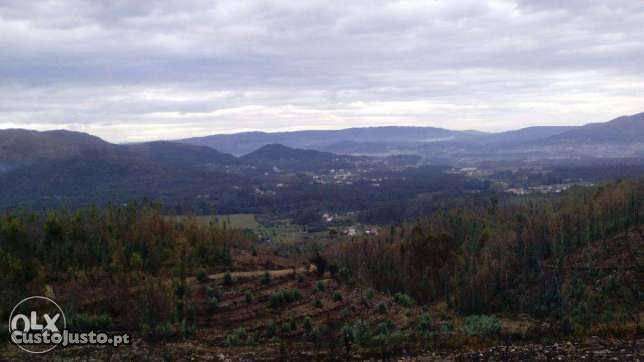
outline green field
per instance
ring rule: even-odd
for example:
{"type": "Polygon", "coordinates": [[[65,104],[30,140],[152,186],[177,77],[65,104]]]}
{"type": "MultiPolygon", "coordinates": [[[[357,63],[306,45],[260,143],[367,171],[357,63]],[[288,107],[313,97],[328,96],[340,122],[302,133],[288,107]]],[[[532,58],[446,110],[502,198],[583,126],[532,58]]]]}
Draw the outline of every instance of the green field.
{"type": "Polygon", "coordinates": [[[189,218],[194,218],[201,224],[208,225],[212,220],[222,225],[225,223],[228,227],[242,229],[248,229],[257,230],[261,228],[261,226],[257,221],[254,214],[224,214],[222,215],[214,215],[192,216],[183,216],[185,215],[172,216],[178,221],[183,221],[189,218]]]}
{"type": "Polygon", "coordinates": [[[292,224],[289,219],[277,220],[264,225],[258,221],[255,214],[224,214],[220,215],[213,215],[191,216],[186,215],[168,216],[167,217],[181,222],[190,219],[194,219],[200,224],[207,225],[214,220],[221,225],[225,223],[227,227],[237,229],[250,229],[261,239],[269,239],[276,243],[282,243],[289,244],[302,241],[316,237],[320,238],[326,236],[328,232],[316,233],[307,233],[305,229],[301,226],[296,224],[292,224]]]}

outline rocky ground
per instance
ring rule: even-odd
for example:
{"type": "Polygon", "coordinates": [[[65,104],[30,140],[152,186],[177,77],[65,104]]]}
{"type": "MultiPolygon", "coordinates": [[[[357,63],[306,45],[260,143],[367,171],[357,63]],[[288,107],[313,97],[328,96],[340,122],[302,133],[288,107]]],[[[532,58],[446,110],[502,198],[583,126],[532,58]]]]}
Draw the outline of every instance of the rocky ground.
{"type": "Polygon", "coordinates": [[[644,357],[643,351],[644,339],[640,338],[635,343],[615,340],[607,340],[595,337],[586,340],[580,343],[567,342],[557,343],[551,345],[531,344],[516,346],[496,346],[485,350],[446,356],[448,360],[465,361],[584,361],[641,361],[644,357]]]}

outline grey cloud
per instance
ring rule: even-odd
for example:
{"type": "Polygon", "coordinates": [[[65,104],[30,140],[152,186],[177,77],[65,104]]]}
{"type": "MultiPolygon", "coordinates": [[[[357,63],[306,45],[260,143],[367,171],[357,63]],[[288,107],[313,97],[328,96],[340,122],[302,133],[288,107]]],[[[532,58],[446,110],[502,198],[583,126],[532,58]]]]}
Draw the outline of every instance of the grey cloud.
{"type": "Polygon", "coordinates": [[[147,137],[158,138],[185,136],[181,129],[204,133],[253,128],[274,129],[402,123],[436,125],[445,123],[456,128],[502,129],[541,123],[580,123],[640,111],[644,83],[644,3],[637,1],[448,1],[358,1],[344,2],[310,1],[303,2],[283,1],[216,2],[208,1],[67,1],[51,2],[0,1],[0,126],[49,127],[70,126],[97,132],[117,141],[139,137],[137,127],[145,128],[147,137]],[[155,125],[174,123],[176,128],[153,130],[155,125]]]}

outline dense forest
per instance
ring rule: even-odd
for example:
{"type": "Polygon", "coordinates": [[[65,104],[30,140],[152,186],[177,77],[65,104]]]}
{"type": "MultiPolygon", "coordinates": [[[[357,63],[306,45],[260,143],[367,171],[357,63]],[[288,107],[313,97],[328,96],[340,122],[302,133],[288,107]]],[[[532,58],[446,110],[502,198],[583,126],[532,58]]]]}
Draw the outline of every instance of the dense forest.
{"type": "Polygon", "coordinates": [[[71,330],[126,330],[150,343],[177,341],[198,341],[213,333],[212,346],[254,348],[260,344],[281,356],[289,350],[331,350],[343,344],[347,355],[386,356],[402,349],[422,351],[431,348],[454,348],[454,343],[491,343],[497,338],[514,336],[498,318],[534,320],[542,323],[518,336],[540,339],[539,334],[554,336],[614,335],[628,337],[640,331],[641,290],[638,280],[641,264],[644,181],[634,180],[571,189],[559,195],[497,199],[484,196],[467,205],[440,208],[415,222],[394,224],[378,235],[341,238],[306,249],[292,249],[292,253],[278,256],[276,246],[257,244],[252,233],[231,228],[224,222],[199,222],[196,217],[172,218],[163,215],[161,205],[143,204],[40,213],[7,210],[0,218],[1,303],[8,306],[28,295],[46,295],[62,302],[71,330]]]}
{"type": "MultiPolygon", "coordinates": [[[[100,320],[116,318],[118,327],[129,329],[147,328],[151,325],[165,326],[164,322],[171,319],[180,324],[185,322],[186,315],[183,309],[183,303],[186,278],[199,270],[220,271],[231,266],[230,248],[248,247],[250,242],[243,232],[218,224],[202,225],[191,219],[178,222],[163,216],[158,205],[132,204],[126,207],[89,208],[71,212],[59,210],[43,214],[24,212],[5,213],[0,218],[0,261],[1,289],[0,302],[4,305],[11,305],[28,295],[46,294],[66,301],[68,318],[72,320],[100,320]]],[[[8,309],[2,309],[2,318],[8,318],[8,309]]]]}
{"type": "Polygon", "coordinates": [[[333,252],[344,270],[355,279],[389,293],[405,292],[424,304],[444,300],[460,314],[523,313],[555,322],[562,333],[583,332],[596,324],[623,323],[628,320],[637,320],[641,301],[638,280],[639,265],[637,257],[641,254],[642,201],[644,197],[644,184],[640,181],[623,181],[598,188],[575,188],[561,196],[541,199],[528,198],[509,201],[503,206],[495,199],[465,207],[441,211],[414,223],[391,227],[389,232],[377,237],[365,238],[337,245],[333,252]]]}

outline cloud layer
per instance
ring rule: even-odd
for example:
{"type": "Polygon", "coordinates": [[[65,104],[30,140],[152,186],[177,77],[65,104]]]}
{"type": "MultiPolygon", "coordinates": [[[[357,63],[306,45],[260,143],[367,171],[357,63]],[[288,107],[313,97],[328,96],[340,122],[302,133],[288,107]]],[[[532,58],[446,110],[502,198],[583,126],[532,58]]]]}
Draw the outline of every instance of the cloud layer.
{"type": "Polygon", "coordinates": [[[381,125],[425,125],[461,129],[500,130],[540,124],[579,124],[644,111],[644,1],[426,1],[267,1],[51,1],[37,2],[0,0],[0,128],[15,127],[41,129],[66,128],[90,132],[113,141],[167,139],[245,130],[279,130],[381,125]]]}

